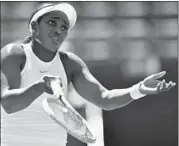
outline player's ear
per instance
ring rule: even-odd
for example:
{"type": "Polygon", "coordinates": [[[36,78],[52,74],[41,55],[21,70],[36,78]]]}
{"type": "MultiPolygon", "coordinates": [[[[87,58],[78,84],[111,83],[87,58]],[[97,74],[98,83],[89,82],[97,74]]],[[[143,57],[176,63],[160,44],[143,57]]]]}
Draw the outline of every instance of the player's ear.
{"type": "Polygon", "coordinates": [[[39,32],[38,25],[36,21],[32,21],[34,22],[31,22],[32,33],[34,36],[38,36],[39,32]]]}

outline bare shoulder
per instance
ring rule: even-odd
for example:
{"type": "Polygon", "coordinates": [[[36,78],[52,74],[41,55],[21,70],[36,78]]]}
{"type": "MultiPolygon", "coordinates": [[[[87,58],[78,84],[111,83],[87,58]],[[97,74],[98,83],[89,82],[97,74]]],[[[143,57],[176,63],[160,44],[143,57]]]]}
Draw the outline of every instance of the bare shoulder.
{"type": "Polygon", "coordinates": [[[19,60],[23,61],[25,58],[26,57],[24,49],[22,48],[20,44],[12,43],[10,44],[9,44],[5,46],[1,49],[1,62],[3,62],[9,60],[13,61],[17,62],[15,61],[21,61],[19,60]]]}
{"type": "Polygon", "coordinates": [[[67,51],[63,52],[65,51],[61,52],[61,54],[64,54],[61,56],[64,56],[64,60],[67,60],[64,62],[67,62],[68,66],[74,70],[72,71],[81,71],[82,68],[86,67],[86,65],[84,61],[78,56],[76,54],[69,52],[65,52],[67,51]]]}
{"type": "Polygon", "coordinates": [[[2,48],[1,51],[1,85],[3,90],[8,88],[11,89],[16,89],[20,87],[21,77],[20,73],[21,71],[22,66],[25,61],[25,53],[22,47],[18,44],[12,43],[14,44],[9,44],[2,48]]]}

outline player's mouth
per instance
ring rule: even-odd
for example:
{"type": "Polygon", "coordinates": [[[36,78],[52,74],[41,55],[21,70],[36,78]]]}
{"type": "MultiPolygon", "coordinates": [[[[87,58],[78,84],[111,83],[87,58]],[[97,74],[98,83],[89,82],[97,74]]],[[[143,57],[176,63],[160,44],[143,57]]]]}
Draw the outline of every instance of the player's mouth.
{"type": "Polygon", "coordinates": [[[62,42],[62,40],[60,36],[53,36],[52,39],[54,43],[58,44],[62,42]]]}
{"type": "Polygon", "coordinates": [[[62,42],[62,38],[60,34],[56,35],[57,34],[51,34],[48,36],[52,39],[53,43],[57,44],[57,45],[61,43],[62,42]]]}

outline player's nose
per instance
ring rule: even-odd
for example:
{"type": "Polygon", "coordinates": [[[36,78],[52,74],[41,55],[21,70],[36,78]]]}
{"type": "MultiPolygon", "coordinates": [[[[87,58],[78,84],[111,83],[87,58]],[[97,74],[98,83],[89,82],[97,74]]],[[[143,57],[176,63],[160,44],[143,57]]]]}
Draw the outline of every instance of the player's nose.
{"type": "Polygon", "coordinates": [[[61,30],[57,29],[56,29],[54,33],[56,34],[54,35],[60,35],[61,34],[61,30]]]}

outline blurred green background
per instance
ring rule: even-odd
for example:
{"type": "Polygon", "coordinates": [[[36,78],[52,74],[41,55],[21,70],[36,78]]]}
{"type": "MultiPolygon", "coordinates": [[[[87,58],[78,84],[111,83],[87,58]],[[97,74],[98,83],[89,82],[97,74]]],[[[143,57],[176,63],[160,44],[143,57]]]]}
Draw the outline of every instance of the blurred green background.
{"type": "MultiPolygon", "coordinates": [[[[165,77],[167,81],[171,80],[178,83],[178,2],[173,1],[169,2],[149,2],[135,1],[137,2],[69,2],[77,9],[78,19],[76,25],[72,30],[63,46],[63,49],[73,52],[82,58],[86,62],[94,76],[105,86],[110,89],[115,88],[123,88],[131,86],[150,74],[158,72],[162,70],[168,71],[165,77]]],[[[138,100],[125,107],[112,111],[103,111],[104,121],[104,126],[105,146],[178,146],[178,85],[170,91],[138,100]]],[[[22,39],[28,35],[28,20],[36,5],[43,2],[1,2],[1,47],[17,39],[22,39]]],[[[83,144],[74,140],[70,138],[68,145],[79,146],[83,144]]]]}

